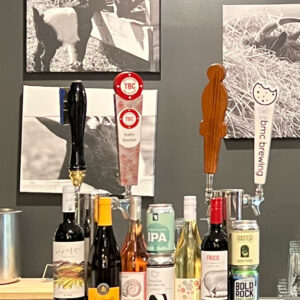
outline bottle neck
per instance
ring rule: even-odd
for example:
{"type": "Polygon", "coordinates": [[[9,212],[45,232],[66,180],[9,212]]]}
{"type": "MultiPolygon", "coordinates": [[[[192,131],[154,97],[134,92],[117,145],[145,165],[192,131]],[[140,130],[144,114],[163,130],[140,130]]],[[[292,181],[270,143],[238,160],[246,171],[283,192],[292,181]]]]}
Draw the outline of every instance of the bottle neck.
{"type": "Polygon", "coordinates": [[[210,226],[210,232],[217,232],[221,231],[222,227],[222,226],[221,222],[220,224],[215,224],[211,223],[210,226]]]}
{"type": "Polygon", "coordinates": [[[213,207],[211,207],[211,211],[210,222],[211,225],[218,225],[223,223],[223,218],[222,209],[218,207],[217,208],[213,207]]]}
{"type": "Polygon", "coordinates": [[[110,204],[102,204],[104,205],[99,204],[99,213],[98,226],[112,226],[112,209],[110,204]]]}
{"type": "Polygon", "coordinates": [[[142,227],[141,220],[129,220],[129,226],[128,233],[132,235],[141,235],[142,233],[142,227]]]}
{"type": "Polygon", "coordinates": [[[184,208],[184,221],[187,222],[194,222],[194,223],[196,222],[197,214],[197,207],[194,205],[185,205],[184,208]]]}
{"type": "Polygon", "coordinates": [[[75,212],[64,212],[63,215],[63,221],[65,222],[70,222],[68,223],[73,222],[75,221],[75,212]]]}
{"type": "Polygon", "coordinates": [[[194,234],[198,232],[198,229],[196,221],[185,221],[184,228],[183,226],[183,230],[185,234],[185,235],[190,236],[194,236],[194,234]]]}

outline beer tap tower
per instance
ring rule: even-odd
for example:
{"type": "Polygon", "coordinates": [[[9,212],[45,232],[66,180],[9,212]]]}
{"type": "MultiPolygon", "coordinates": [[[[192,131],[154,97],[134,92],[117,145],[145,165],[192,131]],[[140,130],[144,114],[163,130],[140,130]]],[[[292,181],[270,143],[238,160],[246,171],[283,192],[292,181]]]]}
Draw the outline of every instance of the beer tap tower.
{"type": "Polygon", "coordinates": [[[226,89],[223,83],[225,76],[225,69],[222,65],[216,64],[208,67],[207,75],[209,82],[205,88],[202,97],[202,103],[203,119],[200,125],[200,133],[204,138],[204,170],[206,177],[205,202],[209,205],[211,197],[220,196],[226,199],[226,227],[227,233],[230,227],[232,219],[243,220],[243,207],[251,206],[255,216],[260,216],[260,204],[264,201],[263,184],[265,183],[271,139],[272,122],[274,105],[278,92],[269,88],[265,88],[263,84],[257,83],[253,89],[253,95],[255,102],[255,176],[256,191],[254,196],[245,193],[243,189],[230,189],[214,190],[213,183],[214,174],[216,173],[221,140],[226,134],[227,127],[224,121],[227,107],[228,98],[226,89]],[[262,145],[264,146],[264,170],[259,169],[258,154],[262,145]],[[256,96],[261,92],[271,99],[267,101],[259,101],[256,96]],[[258,127],[268,124],[268,128],[263,128],[264,135],[261,134],[262,130],[258,127]],[[235,216],[232,214],[235,209],[235,216]],[[259,141],[260,137],[264,141],[259,141]]]}
{"type": "MultiPolygon", "coordinates": [[[[125,187],[125,192],[124,199],[116,197],[112,197],[113,209],[119,209],[126,220],[128,217],[128,207],[130,203],[130,198],[132,194],[132,186],[138,185],[138,172],[141,134],[143,89],[143,80],[138,74],[131,72],[122,72],[115,77],[114,84],[115,93],[114,98],[117,131],[120,177],[120,184],[125,187]]],[[[81,213],[79,197],[80,189],[86,175],[86,165],[84,155],[84,134],[87,106],[87,101],[86,92],[81,81],[74,81],[71,84],[67,97],[67,114],[71,128],[72,147],[71,149],[69,167],[69,175],[75,190],[77,208],[76,211],[76,220],[78,224],[83,224],[81,213]]],[[[90,215],[83,218],[89,218],[95,221],[97,206],[95,203],[101,195],[96,190],[90,202],[90,215]]],[[[94,229],[91,223],[91,236],[93,236],[94,229]]]]}

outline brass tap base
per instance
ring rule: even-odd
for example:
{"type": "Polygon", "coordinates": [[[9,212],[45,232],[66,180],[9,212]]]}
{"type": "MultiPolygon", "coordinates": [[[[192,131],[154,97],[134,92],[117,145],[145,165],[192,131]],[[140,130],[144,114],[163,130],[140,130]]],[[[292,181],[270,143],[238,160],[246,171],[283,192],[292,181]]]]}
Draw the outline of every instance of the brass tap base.
{"type": "Polygon", "coordinates": [[[86,171],[84,170],[80,170],[82,171],[77,170],[73,171],[69,170],[69,176],[71,180],[74,187],[80,188],[83,182],[86,175],[86,171]]]}

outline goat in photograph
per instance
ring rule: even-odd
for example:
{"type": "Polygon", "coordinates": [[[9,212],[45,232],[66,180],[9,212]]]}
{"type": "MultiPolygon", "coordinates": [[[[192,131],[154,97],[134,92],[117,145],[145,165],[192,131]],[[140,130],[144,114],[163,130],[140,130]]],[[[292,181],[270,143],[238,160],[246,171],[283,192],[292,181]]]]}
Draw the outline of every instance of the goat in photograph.
{"type": "MultiPolygon", "coordinates": [[[[116,129],[114,124],[109,119],[104,117],[102,121],[97,117],[87,117],[85,129],[84,147],[87,169],[85,183],[97,189],[101,189],[117,195],[124,193],[125,189],[120,185],[119,174],[117,144],[116,129]]],[[[66,152],[61,154],[64,155],[64,160],[59,173],[59,179],[68,179],[68,173],[69,157],[72,146],[70,124],[63,125],[51,119],[44,117],[37,117],[38,121],[54,134],[60,138],[66,141],[66,152]]]]}
{"type": "Polygon", "coordinates": [[[143,0],[114,0],[114,3],[116,7],[116,12],[119,17],[121,17],[130,18],[132,10],[145,1],[143,0]]]}
{"type": "Polygon", "coordinates": [[[243,44],[253,46],[257,48],[264,48],[269,51],[273,52],[276,56],[282,59],[285,59],[291,62],[300,62],[300,44],[298,40],[300,34],[300,30],[299,30],[292,34],[288,34],[283,28],[282,26],[286,24],[293,23],[300,23],[300,19],[296,18],[285,18],[277,20],[279,22],[272,22],[267,24],[258,32],[256,36],[245,40],[243,44]],[[280,28],[284,31],[279,34],[273,34],[275,30],[280,28]]]}
{"type": "Polygon", "coordinates": [[[50,72],[50,63],[55,54],[57,49],[63,45],[67,45],[69,54],[71,58],[71,65],[78,71],[83,69],[83,61],[86,51],[88,42],[92,29],[92,18],[95,12],[103,10],[106,6],[105,0],[80,0],[80,4],[78,6],[70,7],[56,7],[47,9],[44,13],[40,14],[37,9],[33,6],[33,17],[38,43],[34,56],[35,71],[39,71],[50,72]]]}

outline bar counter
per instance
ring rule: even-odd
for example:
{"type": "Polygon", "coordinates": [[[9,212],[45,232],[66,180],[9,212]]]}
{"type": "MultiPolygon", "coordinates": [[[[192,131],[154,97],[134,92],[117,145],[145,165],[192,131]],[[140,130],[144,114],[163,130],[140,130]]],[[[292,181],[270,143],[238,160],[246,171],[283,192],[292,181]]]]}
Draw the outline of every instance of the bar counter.
{"type": "MultiPolygon", "coordinates": [[[[11,300],[53,300],[53,279],[46,279],[42,280],[41,278],[23,278],[18,282],[4,285],[0,285],[0,299],[11,300]]],[[[299,300],[300,298],[288,297],[284,298],[272,297],[259,297],[259,299],[268,300],[280,300],[278,299],[285,300],[283,299],[290,300],[299,300]]]]}
{"type": "Polygon", "coordinates": [[[22,278],[21,280],[15,283],[8,284],[4,285],[0,285],[0,299],[10,300],[14,299],[23,300],[53,300],[53,279],[46,279],[42,280],[41,278],[22,278]]]}

